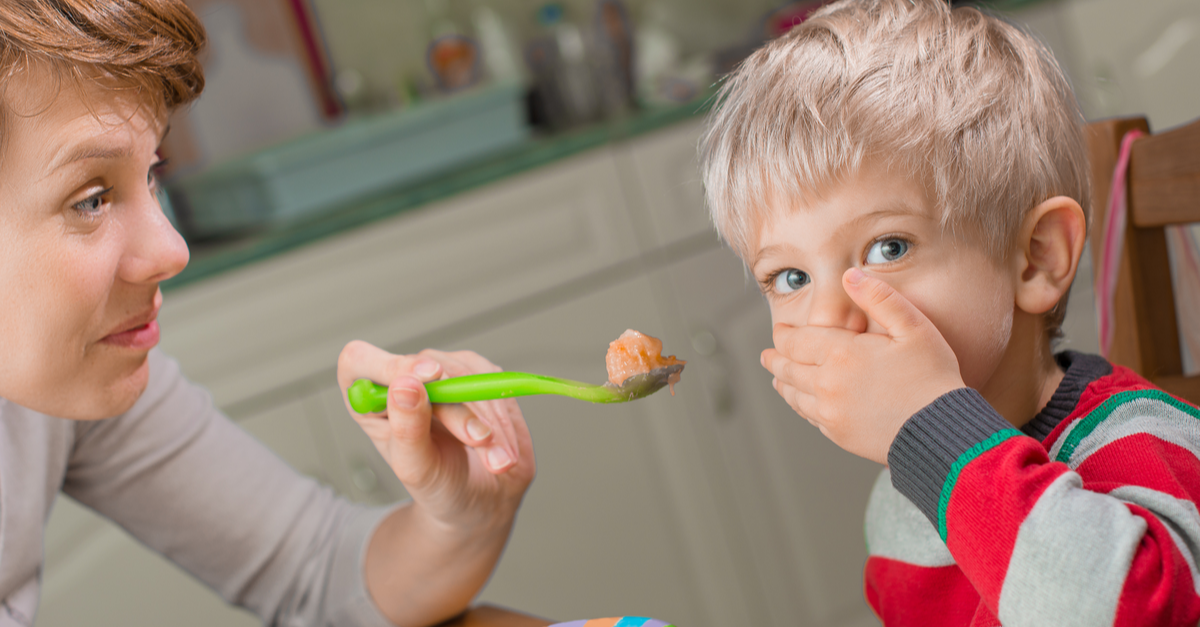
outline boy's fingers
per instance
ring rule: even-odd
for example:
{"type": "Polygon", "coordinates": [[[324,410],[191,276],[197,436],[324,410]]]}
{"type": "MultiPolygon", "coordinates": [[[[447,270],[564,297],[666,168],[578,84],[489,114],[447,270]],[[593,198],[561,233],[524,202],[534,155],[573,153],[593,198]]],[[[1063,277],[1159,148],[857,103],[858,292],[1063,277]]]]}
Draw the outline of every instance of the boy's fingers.
{"type": "Polygon", "coordinates": [[[831,348],[839,342],[843,342],[853,337],[854,333],[845,329],[831,327],[803,326],[798,327],[778,322],[773,328],[773,343],[776,349],[794,362],[818,365],[823,363],[831,348]]]}
{"type": "Polygon", "coordinates": [[[765,349],[761,357],[762,364],[780,382],[810,395],[814,390],[813,383],[818,373],[818,366],[796,362],[775,349],[765,349]]]}
{"type": "Polygon", "coordinates": [[[867,275],[857,268],[850,268],[843,274],[843,283],[848,295],[873,320],[884,327],[890,337],[897,338],[908,336],[922,329],[930,322],[915,306],[896,290],[885,282],[867,275]]]}
{"type": "Polygon", "coordinates": [[[815,397],[802,392],[791,386],[776,379],[773,384],[777,392],[799,416],[814,426],[820,426],[817,416],[817,402],[815,397]]]}

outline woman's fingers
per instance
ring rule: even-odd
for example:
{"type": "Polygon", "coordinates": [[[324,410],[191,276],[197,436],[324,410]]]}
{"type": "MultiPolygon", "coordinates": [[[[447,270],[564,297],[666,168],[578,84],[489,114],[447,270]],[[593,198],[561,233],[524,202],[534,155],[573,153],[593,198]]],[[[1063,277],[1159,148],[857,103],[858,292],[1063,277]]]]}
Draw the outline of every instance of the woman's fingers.
{"type": "Polygon", "coordinates": [[[344,397],[347,408],[385,456],[391,457],[385,449],[391,439],[397,444],[393,451],[413,455],[405,464],[429,462],[423,456],[436,450],[429,432],[432,424],[428,416],[416,414],[426,410],[456,440],[474,449],[487,469],[498,474],[515,465],[522,453],[512,416],[520,417],[519,410],[511,399],[460,404],[441,404],[430,407],[424,383],[444,378],[499,371],[498,367],[478,354],[469,351],[449,352],[426,350],[416,355],[394,355],[365,342],[355,341],[346,345],[339,357],[338,380],[343,392],[357,379],[365,378],[377,382],[392,381],[394,386],[389,391],[387,414],[356,415],[344,397]]]}
{"type": "Polygon", "coordinates": [[[357,379],[367,379],[383,385],[401,375],[411,375],[423,381],[435,380],[443,376],[443,365],[436,360],[420,356],[395,355],[366,342],[356,340],[347,344],[339,354],[337,375],[339,386],[345,392],[357,379]]]}
{"type": "MultiPolygon", "coordinates": [[[[453,434],[466,444],[476,447],[487,468],[494,472],[502,472],[517,462],[521,456],[521,448],[513,422],[513,416],[521,415],[515,401],[511,399],[473,402],[462,405],[437,406],[437,415],[441,418],[443,411],[451,412],[445,421],[453,434]],[[469,419],[458,428],[450,423],[459,413],[451,407],[466,411],[474,420],[469,419]],[[481,434],[486,428],[489,438],[485,441],[474,440],[472,430],[481,434]]],[[[500,368],[485,358],[471,351],[445,352],[427,349],[419,353],[421,357],[435,359],[444,365],[446,376],[454,377],[487,372],[500,372],[500,368]]]]}
{"type": "Polygon", "coordinates": [[[472,408],[462,404],[435,405],[434,414],[437,419],[455,439],[467,446],[473,448],[486,468],[493,473],[502,473],[516,463],[516,459],[509,451],[510,446],[499,436],[486,419],[480,417],[472,408]]]}
{"type": "Polygon", "coordinates": [[[439,457],[431,435],[432,410],[422,381],[410,375],[401,375],[390,382],[387,403],[387,437],[375,443],[386,442],[385,456],[401,481],[407,485],[424,485],[431,473],[435,473],[439,465],[439,457]]]}

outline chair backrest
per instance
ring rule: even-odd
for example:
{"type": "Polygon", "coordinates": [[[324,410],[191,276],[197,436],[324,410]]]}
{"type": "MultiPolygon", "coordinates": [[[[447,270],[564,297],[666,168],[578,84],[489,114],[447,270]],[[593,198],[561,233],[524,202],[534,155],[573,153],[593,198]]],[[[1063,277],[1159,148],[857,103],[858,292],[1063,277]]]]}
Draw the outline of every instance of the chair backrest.
{"type": "MultiPolygon", "coordinates": [[[[1131,368],[1167,391],[1193,403],[1200,403],[1200,376],[1184,377],[1165,226],[1200,222],[1200,120],[1164,133],[1150,134],[1145,117],[1111,119],[1088,124],[1087,135],[1093,189],[1092,202],[1091,247],[1095,269],[1101,268],[1103,234],[1108,212],[1110,189],[1124,134],[1136,129],[1147,133],[1133,142],[1128,168],[1127,203],[1127,223],[1113,301],[1113,338],[1108,360],[1131,368]]],[[[1200,311],[1187,314],[1200,316],[1200,311]]]]}

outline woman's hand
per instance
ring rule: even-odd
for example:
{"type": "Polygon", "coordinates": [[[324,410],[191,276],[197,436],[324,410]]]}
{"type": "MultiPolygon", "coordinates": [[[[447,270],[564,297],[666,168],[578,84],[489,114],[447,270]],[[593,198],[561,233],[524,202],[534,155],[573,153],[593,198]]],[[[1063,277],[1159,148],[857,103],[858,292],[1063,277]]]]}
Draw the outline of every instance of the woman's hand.
{"type": "Polygon", "coordinates": [[[338,382],[348,409],[419,506],[443,524],[475,526],[510,520],[534,475],[535,465],[530,436],[517,403],[511,399],[460,404],[431,406],[423,384],[437,379],[501,370],[486,359],[470,351],[447,353],[428,349],[416,355],[393,355],[362,341],[349,342],[338,358],[338,382]],[[360,377],[389,385],[387,414],[356,414],[348,405],[346,389],[360,377]]]}
{"type": "Polygon", "coordinates": [[[394,355],[364,342],[349,342],[339,357],[338,380],[346,406],[411,495],[412,502],[396,509],[378,525],[367,549],[364,566],[367,589],[379,609],[393,623],[400,626],[437,624],[461,612],[484,585],[504,550],[518,506],[536,471],[530,434],[514,399],[431,407],[423,383],[445,377],[499,371],[496,366],[473,352],[447,353],[427,350],[415,355],[394,355]],[[390,385],[386,413],[361,415],[353,412],[346,399],[346,389],[360,377],[390,385]]]}

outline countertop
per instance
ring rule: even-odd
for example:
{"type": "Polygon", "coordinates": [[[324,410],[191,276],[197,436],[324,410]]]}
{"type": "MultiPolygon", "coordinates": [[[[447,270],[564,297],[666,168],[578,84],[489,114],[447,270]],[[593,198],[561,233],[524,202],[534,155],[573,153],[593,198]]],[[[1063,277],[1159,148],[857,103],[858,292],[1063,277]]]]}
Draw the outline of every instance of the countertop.
{"type": "Polygon", "coordinates": [[[275,225],[267,229],[218,240],[190,242],[191,260],[183,272],[163,284],[163,290],[175,289],[369,223],[538,167],[593,148],[628,139],[702,115],[709,109],[713,97],[709,94],[684,104],[634,110],[620,117],[552,134],[537,134],[519,146],[458,169],[412,184],[386,190],[296,222],[275,225]]]}

